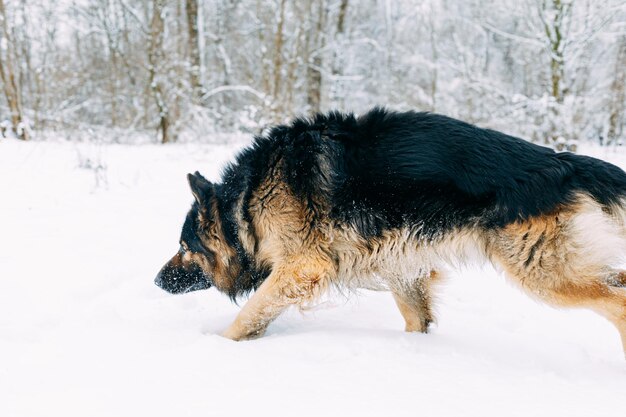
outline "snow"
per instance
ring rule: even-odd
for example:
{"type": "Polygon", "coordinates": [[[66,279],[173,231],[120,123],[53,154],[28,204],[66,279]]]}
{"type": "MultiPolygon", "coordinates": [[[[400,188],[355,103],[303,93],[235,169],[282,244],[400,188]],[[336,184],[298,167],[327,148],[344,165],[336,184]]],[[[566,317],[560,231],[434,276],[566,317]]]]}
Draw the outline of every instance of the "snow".
{"type": "MultiPolygon", "coordinates": [[[[58,416],[348,416],[623,416],[625,411],[626,367],[617,332],[608,322],[590,312],[579,310],[563,311],[537,304],[514,288],[489,266],[453,271],[440,292],[437,307],[439,323],[429,335],[403,333],[403,322],[389,293],[360,292],[360,296],[335,297],[309,312],[289,311],[272,324],[264,339],[235,343],[218,335],[235,316],[239,308],[214,289],[176,296],[165,293],[152,284],[157,270],[176,252],[181,223],[192,199],[184,174],[198,170],[215,181],[221,168],[242,145],[89,145],[61,141],[24,143],[3,139],[0,148],[0,417],[58,416]]],[[[626,167],[626,153],[591,148],[591,152],[626,167]]]]}

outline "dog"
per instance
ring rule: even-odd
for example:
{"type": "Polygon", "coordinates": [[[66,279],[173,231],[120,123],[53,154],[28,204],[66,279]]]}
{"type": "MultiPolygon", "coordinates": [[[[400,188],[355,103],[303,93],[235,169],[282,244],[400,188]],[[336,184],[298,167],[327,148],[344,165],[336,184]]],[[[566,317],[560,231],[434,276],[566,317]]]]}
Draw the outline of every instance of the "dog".
{"type": "Polygon", "coordinates": [[[431,301],[445,266],[477,256],[491,262],[530,295],[554,306],[589,308],[610,320],[618,329],[626,353],[626,272],[615,267],[622,261],[626,242],[626,173],[614,165],[590,157],[555,151],[496,131],[481,128],[441,115],[422,112],[394,112],[378,107],[361,116],[335,112],[297,119],[289,125],[280,125],[259,136],[224,169],[220,183],[213,184],[197,172],[187,176],[195,200],[183,224],[179,251],[158,273],[155,284],[173,294],[215,287],[235,299],[255,291],[223,336],[237,341],[261,336],[272,321],[289,306],[307,306],[332,287],[390,290],[405,321],[406,332],[427,332],[434,319],[431,301]]]}

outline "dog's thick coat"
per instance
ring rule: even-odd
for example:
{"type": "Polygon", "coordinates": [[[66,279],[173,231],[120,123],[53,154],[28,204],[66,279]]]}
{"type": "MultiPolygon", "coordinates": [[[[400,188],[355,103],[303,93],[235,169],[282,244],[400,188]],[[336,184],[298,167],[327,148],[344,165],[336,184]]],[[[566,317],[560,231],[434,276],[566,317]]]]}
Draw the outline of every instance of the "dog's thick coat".
{"type": "Polygon", "coordinates": [[[349,114],[331,113],[294,121],[290,126],[277,126],[239,154],[235,162],[224,170],[221,184],[211,184],[198,173],[188,176],[195,200],[183,227],[180,252],[158,273],[157,284],[171,292],[182,292],[214,286],[234,298],[256,290],[224,336],[238,340],[262,335],[268,324],[288,306],[309,303],[331,286],[390,289],[406,322],[406,330],[425,332],[434,318],[431,306],[432,291],[444,265],[476,254],[490,260],[529,293],[553,305],[591,308],[608,318],[619,329],[626,352],[626,274],[614,267],[621,259],[626,246],[625,221],[626,174],[620,168],[593,158],[554,151],[498,132],[484,129],[440,115],[414,112],[398,113],[377,108],[360,117],[349,114]]]}

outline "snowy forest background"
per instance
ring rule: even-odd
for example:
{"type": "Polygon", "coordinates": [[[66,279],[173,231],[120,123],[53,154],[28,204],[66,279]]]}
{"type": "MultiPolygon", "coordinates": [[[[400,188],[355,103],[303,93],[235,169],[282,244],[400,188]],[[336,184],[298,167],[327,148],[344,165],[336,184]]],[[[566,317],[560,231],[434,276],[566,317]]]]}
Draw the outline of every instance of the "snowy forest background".
{"type": "Polygon", "coordinates": [[[0,0],[0,417],[221,416],[376,417],[454,416],[475,417],[624,417],[625,369],[621,340],[613,325],[592,311],[554,309],[526,296],[487,263],[462,262],[462,268],[447,268],[435,300],[437,323],[428,335],[403,332],[404,321],[390,293],[377,291],[333,291],[305,310],[290,308],[269,327],[266,337],[239,344],[219,336],[232,323],[246,299],[235,305],[215,288],[173,296],[154,285],[154,276],[179,248],[180,229],[194,198],[187,185],[187,173],[198,171],[217,184],[224,166],[268,125],[319,110],[337,109],[362,113],[374,105],[438,112],[548,145],[600,158],[626,169],[626,125],[626,0],[0,0]]]}
{"type": "Polygon", "coordinates": [[[556,147],[574,150],[580,140],[615,145],[626,140],[626,2],[622,0],[213,0],[0,0],[0,118],[2,135],[27,139],[60,136],[81,140],[133,141],[140,137],[162,142],[212,140],[217,132],[258,132],[264,127],[299,114],[331,109],[361,112],[374,105],[438,112],[556,147]]]}

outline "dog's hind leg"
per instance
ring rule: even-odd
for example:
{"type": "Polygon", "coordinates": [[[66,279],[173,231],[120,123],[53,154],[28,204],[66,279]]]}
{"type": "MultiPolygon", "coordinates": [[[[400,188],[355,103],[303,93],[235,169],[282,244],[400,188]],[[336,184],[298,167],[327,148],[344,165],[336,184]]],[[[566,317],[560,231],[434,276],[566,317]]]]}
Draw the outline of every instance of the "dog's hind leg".
{"type": "Polygon", "coordinates": [[[592,309],[605,317],[614,324],[620,334],[625,358],[626,356],[626,290],[615,290],[611,289],[609,294],[591,305],[592,309]]]}
{"type": "Polygon", "coordinates": [[[243,307],[233,323],[222,335],[233,340],[251,339],[262,336],[270,323],[288,307],[292,305],[302,305],[312,300],[326,289],[333,272],[332,264],[321,258],[300,258],[291,260],[275,267],[272,272],[243,307]]]}
{"type": "MultiPolygon", "coordinates": [[[[524,275],[508,274],[521,284],[523,288],[536,297],[549,304],[558,307],[586,308],[596,312],[610,321],[616,328],[620,335],[624,354],[626,358],[626,289],[613,286],[608,283],[613,273],[600,272],[593,274],[589,274],[584,271],[578,274],[568,276],[558,273],[564,271],[545,270],[542,278],[540,271],[534,271],[524,275]],[[536,285],[531,277],[535,277],[542,281],[542,285],[536,285]]],[[[545,260],[546,264],[550,262],[549,258],[545,260]]],[[[592,268],[598,270],[610,268],[592,268]]]]}
{"type": "Polygon", "coordinates": [[[624,354],[626,358],[626,290],[620,289],[616,289],[602,282],[605,277],[592,277],[588,280],[592,283],[588,285],[567,285],[550,291],[548,298],[551,303],[559,306],[588,308],[604,317],[614,325],[620,334],[624,354]]]}
{"type": "Polygon", "coordinates": [[[623,238],[616,233],[614,225],[595,202],[583,198],[554,213],[511,224],[497,231],[488,246],[491,259],[502,266],[509,277],[532,295],[554,306],[587,308],[599,313],[615,325],[620,334],[623,347],[626,356],[626,304],[625,273],[607,266],[617,263],[622,253],[624,245],[623,238]]]}
{"type": "Polygon", "coordinates": [[[439,272],[431,271],[410,282],[396,282],[392,287],[392,292],[396,303],[405,321],[405,331],[427,333],[430,325],[434,321],[434,317],[432,309],[432,284],[440,278],[439,272]]]}
{"type": "Polygon", "coordinates": [[[626,288],[624,288],[624,272],[607,268],[610,272],[597,279],[598,283],[592,287],[583,291],[579,291],[572,295],[568,293],[565,296],[566,302],[571,300],[574,305],[578,304],[594,311],[603,316],[613,324],[619,332],[622,343],[624,354],[626,358],[626,288]]]}

